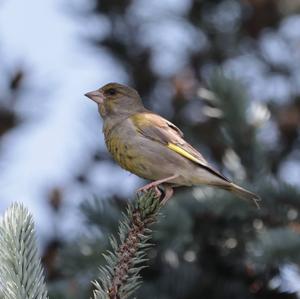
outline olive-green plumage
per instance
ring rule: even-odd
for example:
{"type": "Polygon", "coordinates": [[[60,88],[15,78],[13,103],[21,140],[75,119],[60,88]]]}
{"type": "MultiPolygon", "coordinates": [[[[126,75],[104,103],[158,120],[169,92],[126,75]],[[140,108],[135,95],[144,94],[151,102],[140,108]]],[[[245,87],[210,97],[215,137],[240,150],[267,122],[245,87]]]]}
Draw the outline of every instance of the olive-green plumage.
{"type": "Polygon", "coordinates": [[[188,186],[204,184],[221,188],[230,191],[243,198],[252,199],[256,202],[260,197],[236,185],[212,168],[199,152],[195,149],[183,139],[183,133],[172,123],[158,115],[148,110],[144,107],[140,97],[135,90],[127,86],[116,83],[110,83],[97,90],[86,94],[86,96],[92,99],[98,104],[99,112],[103,119],[103,130],[107,147],[109,151],[118,164],[125,169],[143,178],[153,181],[153,183],[147,185],[144,189],[162,184],[167,191],[168,197],[172,196],[172,187],[181,186],[188,186]]]}

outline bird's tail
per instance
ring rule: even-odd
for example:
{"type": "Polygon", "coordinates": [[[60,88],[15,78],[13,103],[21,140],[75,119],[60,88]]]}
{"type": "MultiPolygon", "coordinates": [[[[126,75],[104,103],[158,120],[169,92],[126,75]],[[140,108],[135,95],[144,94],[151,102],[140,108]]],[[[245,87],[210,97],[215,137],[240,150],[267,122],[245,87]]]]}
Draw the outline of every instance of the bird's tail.
{"type": "Polygon", "coordinates": [[[231,183],[227,185],[223,188],[233,193],[240,198],[254,201],[254,202],[258,208],[260,208],[259,203],[261,200],[261,199],[258,195],[247,190],[233,183],[231,183]]]}

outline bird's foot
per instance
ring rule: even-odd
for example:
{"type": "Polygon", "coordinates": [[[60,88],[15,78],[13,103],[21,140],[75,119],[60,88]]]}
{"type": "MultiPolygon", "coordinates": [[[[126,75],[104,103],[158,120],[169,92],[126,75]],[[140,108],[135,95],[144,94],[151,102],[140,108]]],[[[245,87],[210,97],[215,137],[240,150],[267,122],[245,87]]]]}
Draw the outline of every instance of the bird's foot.
{"type": "Polygon", "coordinates": [[[158,185],[154,184],[156,182],[151,182],[153,183],[150,183],[142,187],[137,190],[137,193],[143,192],[147,192],[149,189],[153,188],[153,189],[155,192],[156,197],[160,198],[162,194],[162,193],[159,189],[158,185]]]}
{"type": "Polygon", "coordinates": [[[160,189],[159,186],[155,185],[148,184],[148,185],[142,187],[137,190],[137,193],[142,192],[146,192],[150,189],[151,189],[152,187],[155,192],[155,196],[158,198],[160,198],[161,205],[165,205],[167,202],[172,196],[174,192],[172,187],[165,185],[164,184],[164,188],[163,193],[160,189]],[[162,197],[163,194],[163,199],[162,197]],[[150,185],[152,186],[149,186],[150,185]]]}
{"type": "Polygon", "coordinates": [[[167,182],[172,181],[170,180],[176,179],[179,175],[175,174],[177,175],[173,175],[169,177],[166,177],[166,178],[154,181],[138,189],[137,192],[141,192],[140,191],[144,192],[151,188],[156,187],[161,184],[167,182]]]}
{"type": "Polygon", "coordinates": [[[178,177],[178,175],[174,175],[163,179],[152,182],[142,187],[137,190],[137,193],[141,192],[145,192],[152,188],[153,188],[155,192],[157,197],[160,198],[162,195],[162,193],[158,186],[161,184],[162,184],[164,188],[164,193],[163,191],[164,196],[161,200],[161,204],[164,205],[165,205],[168,200],[172,197],[173,193],[173,189],[170,185],[164,184],[162,183],[170,181],[178,177]]]}
{"type": "Polygon", "coordinates": [[[160,184],[157,184],[157,181],[153,181],[155,182],[152,182],[138,189],[137,192],[145,192],[154,187],[158,188],[156,187],[160,184]]]}

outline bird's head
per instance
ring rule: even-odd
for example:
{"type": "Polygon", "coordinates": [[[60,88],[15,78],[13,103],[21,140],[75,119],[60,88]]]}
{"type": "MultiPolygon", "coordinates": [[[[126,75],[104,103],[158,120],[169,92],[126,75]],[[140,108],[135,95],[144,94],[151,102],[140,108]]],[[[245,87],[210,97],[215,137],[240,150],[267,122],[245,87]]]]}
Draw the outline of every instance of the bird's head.
{"type": "Polygon", "coordinates": [[[134,113],[140,111],[144,108],[140,97],[136,90],[125,85],[117,83],[109,83],[96,90],[86,93],[85,96],[86,96],[98,104],[100,114],[103,118],[112,117],[125,116],[129,116],[134,113]]]}

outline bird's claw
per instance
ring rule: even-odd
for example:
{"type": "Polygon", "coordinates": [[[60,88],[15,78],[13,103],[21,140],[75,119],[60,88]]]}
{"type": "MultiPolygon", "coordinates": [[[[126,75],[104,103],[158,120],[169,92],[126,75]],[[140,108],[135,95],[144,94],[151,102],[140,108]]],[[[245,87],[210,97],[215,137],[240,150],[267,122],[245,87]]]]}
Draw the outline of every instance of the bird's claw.
{"type": "Polygon", "coordinates": [[[162,194],[162,193],[159,189],[157,185],[153,184],[149,184],[147,185],[142,187],[137,190],[137,193],[143,192],[147,192],[149,189],[153,188],[153,189],[155,193],[156,197],[160,198],[162,194]]]}

